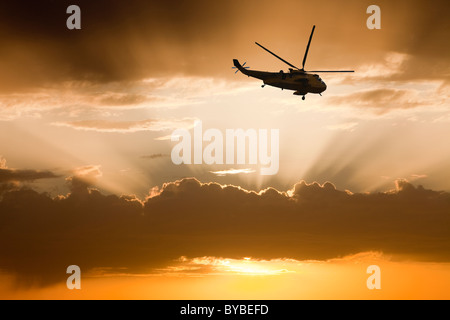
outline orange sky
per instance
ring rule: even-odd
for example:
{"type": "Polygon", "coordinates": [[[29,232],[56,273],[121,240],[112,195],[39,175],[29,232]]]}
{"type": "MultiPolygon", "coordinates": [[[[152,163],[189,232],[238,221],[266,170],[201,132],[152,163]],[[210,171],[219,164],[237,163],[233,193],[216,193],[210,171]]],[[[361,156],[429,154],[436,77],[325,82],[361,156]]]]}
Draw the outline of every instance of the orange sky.
{"type": "Polygon", "coordinates": [[[450,267],[446,264],[407,262],[394,262],[376,253],[363,253],[358,255],[327,261],[260,261],[244,260],[240,262],[229,259],[230,265],[251,265],[255,268],[274,270],[284,268],[285,272],[268,274],[221,269],[209,274],[181,274],[171,273],[135,276],[125,275],[90,275],[82,280],[81,290],[67,290],[64,284],[56,284],[42,288],[31,287],[16,289],[8,277],[1,277],[2,288],[0,298],[15,299],[181,299],[276,299],[400,299],[449,299],[448,287],[450,276],[450,267]],[[364,269],[372,263],[377,263],[382,271],[381,290],[368,290],[366,286],[367,274],[364,269]]]}
{"type": "Polygon", "coordinates": [[[368,1],[323,1],[319,4],[303,1],[192,1],[169,3],[158,1],[78,1],[82,14],[82,30],[68,30],[65,26],[68,1],[18,1],[0,4],[0,206],[0,270],[4,279],[0,291],[1,298],[206,298],[205,289],[221,284],[216,298],[449,298],[443,286],[449,282],[450,153],[449,62],[447,3],[443,1],[380,1],[382,29],[369,31],[366,26],[368,1]],[[174,165],[171,160],[171,132],[182,127],[191,130],[195,120],[201,120],[205,129],[278,129],[280,133],[279,170],[275,176],[261,176],[258,165],[174,165]],[[320,74],[329,88],[320,96],[308,94],[305,101],[289,92],[266,86],[231,69],[234,57],[256,70],[279,71],[288,67],[253,44],[256,40],[296,65],[300,65],[312,25],[317,25],[307,60],[307,69],[353,69],[355,74],[320,74]],[[206,257],[240,260],[246,257],[276,265],[284,259],[293,259],[294,273],[252,276],[239,274],[225,275],[213,269],[201,269],[202,277],[161,273],[183,256],[192,259],[206,257]],[[66,292],[64,266],[78,263],[88,276],[81,293],[66,292]],[[380,294],[365,288],[366,268],[375,258],[386,272],[380,294]],[[145,291],[145,286],[160,288],[167,285],[175,289],[155,296],[145,291]],[[360,253],[363,258],[356,267],[352,261],[360,253]],[[109,267],[110,276],[94,272],[109,267]],[[304,283],[299,292],[290,283],[304,283]],[[345,291],[336,290],[349,278],[345,291]],[[408,278],[420,279],[416,288],[408,278]],[[305,264],[307,272],[296,264],[305,264]]]}

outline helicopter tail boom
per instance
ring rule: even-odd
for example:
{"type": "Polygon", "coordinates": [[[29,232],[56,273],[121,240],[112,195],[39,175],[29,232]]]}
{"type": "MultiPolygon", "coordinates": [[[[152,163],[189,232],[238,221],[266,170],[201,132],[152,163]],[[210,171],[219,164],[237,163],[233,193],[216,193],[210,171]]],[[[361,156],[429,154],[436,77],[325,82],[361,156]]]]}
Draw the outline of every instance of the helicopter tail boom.
{"type": "Polygon", "coordinates": [[[248,74],[248,71],[241,65],[237,59],[233,59],[233,63],[236,68],[244,74],[248,74]]]}
{"type": "Polygon", "coordinates": [[[244,74],[250,77],[253,77],[258,79],[263,80],[270,78],[274,76],[274,74],[270,72],[261,71],[253,70],[249,70],[244,65],[241,65],[237,59],[233,59],[233,63],[235,67],[236,68],[244,74]]]}

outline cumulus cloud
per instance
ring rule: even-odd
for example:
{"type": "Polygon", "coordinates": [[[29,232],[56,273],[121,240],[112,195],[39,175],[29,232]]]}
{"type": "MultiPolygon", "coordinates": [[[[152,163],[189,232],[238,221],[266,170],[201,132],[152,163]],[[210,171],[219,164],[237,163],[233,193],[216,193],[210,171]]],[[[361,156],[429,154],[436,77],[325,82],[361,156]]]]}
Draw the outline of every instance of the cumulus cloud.
{"type": "Polygon", "coordinates": [[[98,178],[102,176],[101,165],[88,165],[86,166],[78,167],[72,170],[73,175],[65,179],[69,184],[71,192],[81,191],[77,193],[83,193],[89,192],[87,188],[95,184],[98,178]]]}
{"type": "Polygon", "coordinates": [[[283,192],[270,188],[257,192],[215,183],[202,183],[195,179],[190,178],[165,184],[153,192],[144,202],[133,196],[105,195],[85,184],[75,184],[68,195],[52,198],[29,189],[22,189],[6,192],[0,202],[0,217],[2,228],[0,235],[0,268],[7,272],[14,273],[25,283],[37,282],[43,284],[61,280],[67,265],[76,264],[87,271],[102,267],[133,273],[146,273],[172,265],[174,260],[180,257],[227,257],[234,260],[249,256],[265,260],[285,258],[324,260],[365,251],[376,251],[421,260],[450,261],[449,214],[450,194],[414,186],[405,180],[398,181],[395,189],[382,193],[360,194],[337,190],[331,182],[323,184],[299,182],[290,190],[283,192]]]}

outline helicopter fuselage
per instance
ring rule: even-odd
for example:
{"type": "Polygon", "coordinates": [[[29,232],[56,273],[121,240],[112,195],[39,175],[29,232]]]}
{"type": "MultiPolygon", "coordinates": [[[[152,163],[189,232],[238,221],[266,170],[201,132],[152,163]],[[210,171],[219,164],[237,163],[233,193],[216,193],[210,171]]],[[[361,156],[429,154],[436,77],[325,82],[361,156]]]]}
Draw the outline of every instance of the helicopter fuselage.
{"type": "Polygon", "coordinates": [[[264,84],[275,87],[288,90],[295,90],[294,94],[303,96],[309,93],[320,94],[325,91],[327,87],[323,80],[318,75],[292,69],[288,72],[281,71],[279,72],[270,72],[253,70],[249,70],[241,66],[239,62],[235,58],[234,63],[235,67],[239,69],[245,75],[262,80],[264,84]]]}

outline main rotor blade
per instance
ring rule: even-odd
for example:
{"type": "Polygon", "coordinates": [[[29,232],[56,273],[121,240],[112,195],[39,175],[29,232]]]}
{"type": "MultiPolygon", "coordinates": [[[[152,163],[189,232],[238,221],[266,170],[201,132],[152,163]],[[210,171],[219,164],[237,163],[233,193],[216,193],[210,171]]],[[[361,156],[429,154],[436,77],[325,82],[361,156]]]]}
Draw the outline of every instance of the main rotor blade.
{"type": "Polygon", "coordinates": [[[313,25],[312,31],[310,36],[309,39],[307,47],[305,53],[302,64],[302,70],[304,70],[305,64],[307,57],[310,45],[313,35],[315,29],[315,25],[313,25]]]}
{"type": "Polygon", "coordinates": [[[263,49],[276,57],[288,65],[296,69],[301,70],[301,69],[293,65],[280,57],[263,46],[261,45],[257,42],[254,43],[263,49]]]}
{"type": "Polygon", "coordinates": [[[332,73],[349,72],[356,72],[353,70],[335,70],[331,71],[327,70],[317,71],[308,71],[310,70],[304,72],[313,73],[313,72],[320,73],[332,73]]]}

